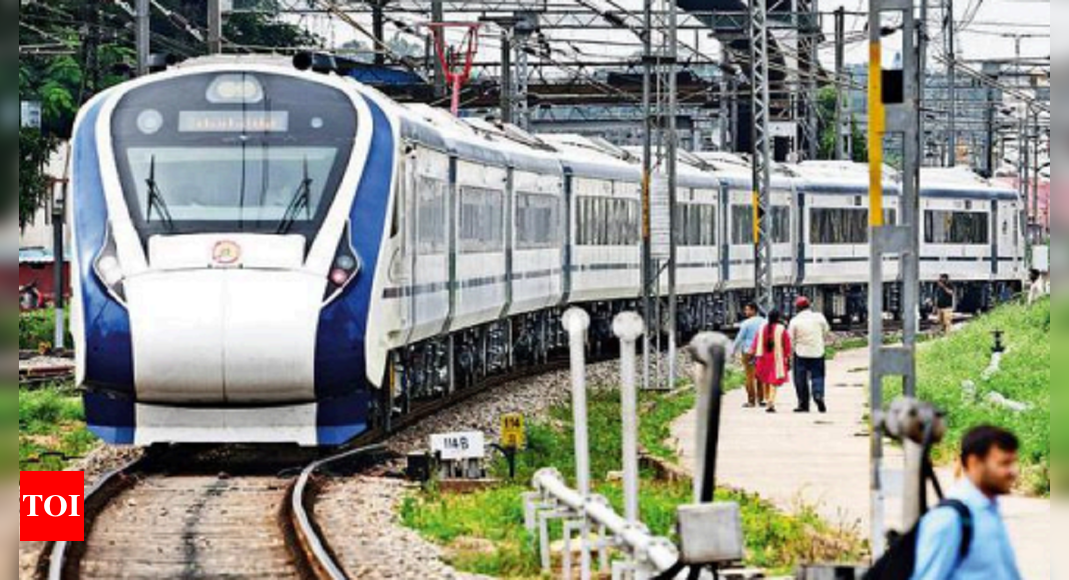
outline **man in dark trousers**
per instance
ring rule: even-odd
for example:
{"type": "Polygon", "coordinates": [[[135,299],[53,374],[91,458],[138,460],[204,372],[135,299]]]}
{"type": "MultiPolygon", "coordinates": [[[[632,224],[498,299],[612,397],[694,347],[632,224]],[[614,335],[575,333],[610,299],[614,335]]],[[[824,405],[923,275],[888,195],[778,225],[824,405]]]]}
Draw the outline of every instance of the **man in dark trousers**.
{"type": "Polygon", "coordinates": [[[789,326],[789,335],[795,352],[794,379],[798,402],[796,413],[810,413],[810,401],[815,402],[820,413],[827,413],[825,394],[826,358],[827,340],[831,332],[831,327],[825,316],[812,310],[810,300],[802,295],[796,301],[796,314],[789,326]]]}
{"type": "Polygon", "coordinates": [[[966,545],[966,523],[958,511],[950,507],[937,508],[928,513],[921,522],[917,542],[917,560],[913,580],[1022,580],[1016,558],[1000,509],[999,498],[1010,494],[1019,476],[1018,457],[1019,441],[1014,435],[1000,428],[984,426],[972,430],[963,439],[961,456],[964,478],[947,496],[965,505],[971,516],[971,541],[966,545]]]}
{"type": "Polygon", "coordinates": [[[949,275],[943,274],[937,284],[935,302],[938,315],[938,322],[945,335],[949,335],[952,330],[954,318],[956,293],[954,288],[951,283],[949,275]]]}

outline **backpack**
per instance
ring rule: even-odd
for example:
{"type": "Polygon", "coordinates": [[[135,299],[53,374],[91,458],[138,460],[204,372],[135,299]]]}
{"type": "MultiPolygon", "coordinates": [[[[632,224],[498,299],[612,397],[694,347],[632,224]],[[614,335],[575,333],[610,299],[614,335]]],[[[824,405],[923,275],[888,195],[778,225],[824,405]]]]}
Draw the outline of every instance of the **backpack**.
{"type": "MultiPolygon", "coordinates": [[[[920,523],[909,532],[893,541],[890,549],[873,567],[864,577],[865,580],[909,580],[914,576],[917,558],[917,544],[919,536],[920,523]]],[[[974,533],[974,520],[970,510],[963,502],[956,500],[944,500],[937,508],[951,508],[958,512],[962,528],[962,535],[963,539],[959,551],[959,555],[956,567],[961,565],[970,554],[974,533]]]]}

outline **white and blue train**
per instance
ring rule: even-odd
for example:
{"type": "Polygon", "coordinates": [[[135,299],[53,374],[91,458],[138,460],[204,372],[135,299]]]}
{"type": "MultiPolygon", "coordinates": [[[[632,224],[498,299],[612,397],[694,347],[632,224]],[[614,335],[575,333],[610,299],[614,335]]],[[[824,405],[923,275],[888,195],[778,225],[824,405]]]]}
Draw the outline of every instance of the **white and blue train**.
{"type": "MultiPolygon", "coordinates": [[[[582,305],[592,314],[594,347],[609,345],[611,316],[637,304],[641,274],[641,171],[632,153],[577,136],[538,136],[478,119],[460,120],[426,106],[404,106],[346,77],[301,70],[285,62],[246,57],[197,61],[113,88],[87,104],[74,128],[72,202],[76,259],[74,317],[78,384],[83,387],[88,423],[108,443],[294,443],[307,446],[343,444],[426,401],[454,395],[494,374],[545,361],[565,343],[558,316],[567,305],[582,305]]],[[[774,200],[775,274],[782,300],[803,291],[831,316],[844,320],[863,316],[867,271],[867,181],[863,166],[819,163],[776,168],[774,200]]],[[[753,288],[752,186],[746,161],[724,154],[687,154],[680,174],[678,222],[681,333],[731,325],[753,288]]],[[[1019,198],[966,172],[949,170],[925,176],[923,270],[926,287],[945,271],[958,281],[963,306],[980,309],[1020,286],[1024,271],[1019,198]]],[[[890,267],[886,292],[893,313],[897,273],[890,267]]],[[[897,212],[897,184],[888,180],[889,214],[897,212]]]]}

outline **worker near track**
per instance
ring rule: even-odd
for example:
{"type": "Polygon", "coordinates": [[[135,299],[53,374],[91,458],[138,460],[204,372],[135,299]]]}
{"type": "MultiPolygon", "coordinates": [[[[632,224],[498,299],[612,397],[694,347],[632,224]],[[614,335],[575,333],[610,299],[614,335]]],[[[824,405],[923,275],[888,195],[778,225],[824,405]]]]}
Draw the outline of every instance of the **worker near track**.
{"type": "Polygon", "coordinates": [[[948,507],[934,509],[925,516],[919,527],[916,567],[912,580],[1018,580],[1022,578],[999,506],[999,497],[1010,495],[1019,476],[1018,457],[1019,441],[1012,433],[996,427],[983,426],[972,430],[963,439],[961,456],[964,478],[949,494],[949,498],[963,503],[971,515],[971,522],[966,522],[956,509],[948,507]]]}
{"type": "Polygon", "coordinates": [[[1029,292],[1028,304],[1032,305],[1044,297],[1049,293],[1043,274],[1037,269],[1033,269],[1030,274],[1030,280],[1031,284],[1029,292]]]}
{"type": "Polygon", "coordinates": [[[787,328],[782,322],[782,314],[778,311],[774,310],[769,313],[767,321],[754,341],[753,349],[756,363],[756,377],[760,384],[764,385],[768,413],[776,413],[777,389],[789,381],[792,350],[791,340],[787,328]]]}
{"type": "Polygon", "coordinates": [[[811,399],[822,414],[827,412],[825,393],[827,340],[831,332],[830,324],[824,315],[814,311],[808,298],[800,295],[795,304],[797,313],[789,326],[789,335],[795,351],[794,370],[794,380],[798,401],[795,413],[809,413],[811,399]]]}
{"type": "Polygon", "coordinates": [[[938,315],[938,322],[943,331],[944,335],[949,336],[952,330],[954,317],[956,293],[954,288],[950,281],[949,275],[943,274],[937,283],[935,302],[938,315]]]}
{"type": "Polygon", "coordinates": [[[761,316],[758,306],[752,302],[746,304],[743,311],[746,319],[741,325],[734,346],[736,356],[740,357],[745,372],[748,401],[743,407],[750,409],[766,405],[765,386],[757,380],[756,371],[756,360],[753,348],[758,334],[766,323],[765,318],[761,316]]]}

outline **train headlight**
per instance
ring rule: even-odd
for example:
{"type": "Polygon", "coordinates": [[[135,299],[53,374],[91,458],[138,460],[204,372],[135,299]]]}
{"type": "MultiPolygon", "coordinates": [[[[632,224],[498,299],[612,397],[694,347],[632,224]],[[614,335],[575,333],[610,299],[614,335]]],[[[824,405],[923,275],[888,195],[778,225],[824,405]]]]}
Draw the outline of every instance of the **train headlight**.
{"type": "Polygon", "coordinates": [[[98,262],[97,267],[101,277],[105,284],[109,286],[115,286],[122,282],[124,276],[118,261],[114,256],[105,256],[98,262]]]}
{"type": "Polygon", "coordinates": [[[262,85],[256,77],[245,74],[224,74],[216,78],[209,87],[206,96],[207,100],[214,104],[253,104],[261,102],[264,98],[264,90],[262,85]]]}
{"type": "Polygon", "coordinates": [[[331,268],[328,274],[328,282],[323,301],[328,303],[337,298],[359,273],[361,266],[360,262],[350,244],[350,229],[347,224],[340,241],[331,268]]]}
{"type": "Polygon", "coordinates": [[[120,303],[125,304],[125,295],[124,282],[126,277],[119,260],[116,245],[109,228],[104,246],[94,263],[95,274],[104,285],[111,296],[120,303]]]}

